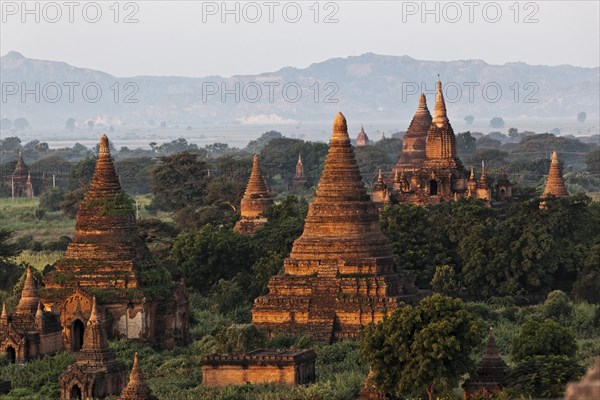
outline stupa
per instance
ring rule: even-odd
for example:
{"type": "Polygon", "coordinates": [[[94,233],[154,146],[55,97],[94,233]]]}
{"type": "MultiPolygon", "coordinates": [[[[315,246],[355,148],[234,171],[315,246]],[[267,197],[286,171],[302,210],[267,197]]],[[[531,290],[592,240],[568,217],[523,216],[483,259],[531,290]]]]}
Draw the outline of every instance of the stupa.
{"type": "Polygon", "coordinates": [[[135,353],[133,366],[130,375],[129,381],[126,387],[121,394],[118,400],[158,400],[152,393],[150,389],[146,384],[143,379],[137,353],[135,353]]]}
{"type": "Polygon", "coordinates": [[[292,180],[292,188],[297,189],[305,189],[307,186],[307,179],[304,172],[304,168],[301,155],[299,153],[298,158],[298,160],[296,166],[295,174],[292,180]]]}
{"type": "Polygon", "coordinates": [[[27,166],[24,161],[22,151],[19,151],[19,156],[13,173],[10,177],[10,183],[11,187],[12,197],[34,197],[33,188],[30,174],[27,166]]]}
{"type": "Polygon", "coordinates": [[[243,234],[252,235],[268,221],[262,214],[273,204],[273,200],[270,194],[265,180],[260,169],[258,155],[254,155],[252,170],[245,193],[241,201],[241,218],[236,224],[234,229],[243,234]]]}
{"type": "Polygon", "coordinates": [[[565,185],[557,153],[554,151],[551,157],[551,163],[549,171],[549,175],[547,176],[546,183],[542,197],[545,198],[550,196],[561,197],[568,197],[569,195],[565,185]]]}
{"type": "Polygon", "coordinates": [[[432,122],[432,118],[427,106],[425,94],[421,93],[418,108],[402,140],[402,154],[396,165],[396,171],[401,172],[417,170],[425,160],[426,156],[426,142],[427,134],[432,122]]]}
{"type": "Polygon", "coordinates": [[[367,146],[369,143],[369,139],[367,135],[364,130],[364,127],[361,126],[361,129],[356,139],[356,146],[359,147],[367,146]]]}
{"type": "Polygon", "coordinates": [[[294,242],[290,256],[284,261],[284,274],[271,277],[268,285],[269,293],[256,299],[252,309],[253,324],[270,332],[284,331],[295,334],[306,334],[320,341],[329,341],[356,337],[361,327],[381,321],[385,315],[397,308],[400,301],[414,301],[418,297],[413,275],[405,271],[401,273],[396,271],[391,244],[381,231],[377,207],[366,191],[348,134],[346,118],[339,112],[335,119],[328,153],[322,175],[306,218],[303,234],[294,242]]]}
{"type": "Polygon", "coordinates": [[[497,348],[492,328],[490,328],[482,359],[480,361],[477,367],[476,372],[473,376],[466,380],[462,386],[465,400],[469,399],[473,396],[480,398],[481,394],[491,397],[492,395],[497,393],[501,390],[505,383],[507,365],[501,357],[497,348]]]}

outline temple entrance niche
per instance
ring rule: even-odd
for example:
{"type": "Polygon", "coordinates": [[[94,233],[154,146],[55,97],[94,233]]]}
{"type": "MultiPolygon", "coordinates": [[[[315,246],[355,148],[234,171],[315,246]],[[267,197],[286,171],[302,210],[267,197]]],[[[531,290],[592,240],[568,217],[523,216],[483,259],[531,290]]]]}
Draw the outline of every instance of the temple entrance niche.
{"type": "Polygon", "coordinates": [[[429,184],[429,192],[430,196],[434,196],[438,194],[438,185],[437,181],[433,180],[431,180],[429,184]]]}
{"type": "Polygon", "coordinates": [[[500,200],[503,201],[506,199],[506,193],[505,189],[501,189],[500,192],[500,200]]]}
{"type": "Polygon", "coordinates": [[[83,344],[83,340],[85,327],[82,321],[77,319],[72,322],[71,328],[71,348],[73,352],[78,352],[81,348],[83,344]]]}
{"type": "Polygon", "coordinates": [[[8,346],[6,350],[6,354],[11,364],[14,364],[16,361],[16,351],[12,346],[8,346]]]}
{"type": "Polygon", "coordinates": [[[71,390],[70,393],[70,399],[73,400],[82,400],[82,392],[79,386],[78,385],[74,385],[71,390]]]}

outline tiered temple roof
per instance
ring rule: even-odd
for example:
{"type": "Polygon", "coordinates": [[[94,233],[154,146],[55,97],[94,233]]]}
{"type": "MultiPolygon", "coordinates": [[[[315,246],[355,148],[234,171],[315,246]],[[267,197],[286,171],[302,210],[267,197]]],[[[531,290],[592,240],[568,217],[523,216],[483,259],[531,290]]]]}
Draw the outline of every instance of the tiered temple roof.
{"type": "Polygon", "coordinates": [[[13,173],[10,178],[11,178],[12,196],[15,197],[33,197],[33,188],[28,168],[24,161],[22,151],[19,151],[18,159],[13,173]]]}
{"type": "Polygon", "coordinates": [[[406,169],[413,169],[418,167],[426,158],[426,142],[427,134],[432,123],[432,117],[427,107],[425,94],[421,93],[418,108],[403,138],[403,146],[401,156],[397,163],[397,168],[406,169]]]}
{"type": "Polygon", "coordinates": [[[138,356],[137,351],[134,356],[134,361],[129,380],[127,387],[124,389],[119,398],[119,400],[155,400],[157,399],[152,393],[150,389],[146,384],[143,379],[142,373],[139,364],[138,356]]]}
{"type": "Polygon", "coordinates": [[[556,196],[557,197],[565,197],[570,196],[568,192],[565,185],[557,153],[554,151],[551,157],[551,163],[549,173],[547,177],[546,183],[542,197],[556,196]]]}
{"type": "Polygon", "coordinates": [[[358,147],[367,146],[369,143],[369,139],[367,135],[364,130],[364,128],[365,127],[361,126],[361,129],[357,136],[356,142],[356,146],[358,147]]]}
{"type": "Polygon", "coordinates": [[[394,255],[389,241],[381,232],[377,207],[366,191],[348,134],[346,118],[339,112],[335,119],[328,153],[322,175],[306,218],[303,234],[294,242],[290,257],[284,262],[284,276],[273,276],[268,285],[270,293],[255,300],[253,311],[253,321],[257,326],[270,330],[282,330],[308,334],[319,340],[329,341],[333,339],[356,336],[360,327],[381,320],[386,313],[396,308],[401,297],[410,300],[415,292],[414,281],[408,274],[403,278],[394,271],[394,255]]]}
{"type": "Polygon", "coordinates": [[[254,155],[252,170],[245,193],[241,201],[241,217],[235,228],[238,232],[246,234],[252,234],[266,222],[266,219],[261,216],[273,203],[273,199],[270,195],[265,179],[263,178],[258,159],[258,155],[254,155]]]}

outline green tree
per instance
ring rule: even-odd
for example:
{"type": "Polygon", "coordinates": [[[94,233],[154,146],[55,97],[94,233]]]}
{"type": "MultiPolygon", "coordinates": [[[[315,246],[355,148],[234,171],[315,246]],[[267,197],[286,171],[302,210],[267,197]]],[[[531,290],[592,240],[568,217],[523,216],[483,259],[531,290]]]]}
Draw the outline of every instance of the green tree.
{"type": "Polygon", "coordinates": [[[206,193],[206,189],[208,182],[208,167],[206,162],[199,159],[197,154],[186,152],[182,152],[174,155],[160,158],[161,163],[152,170],[151,184],[151,188],[154,195],[153,205],[166,211],[175,211],[191,205],[196,205],[203,204],[203,198],[206,193]]]}
{"type": "Polygon", "coordinates": [[[254,248],[250,242],[250,238],[229,229],[219,229],[207,224],[199,230],[181,233],[176,239],[171,250],[171,257],[178,268],[182,271],[188,285],[194,288],[205,292],[209,290],[221,279],[230,279],[239,273],[250,273],[255,257],[254,248]]]}
{"type": "Polygon", "coordinates": [[[366,329],[361,336],[361,353],[372,369],[374,382],[383,391],[400,397],[411,396],[419,396],[425,391],[430,400],[434,398],[434,392],[450,391],[457,386],[463,375],[473,368],[474,362],[471,356],[474,350],[481,345],[483,337],[482,325],[475,315],[465,309],[460,299],[454,299],[438,294],[422,299],[418,306],[404,305],[391,313],[382,323],[366,329]]]}
{"type": "Polygon", "coordinates": [[[587,171],[591,174],[600,174],[600,149],[596,149],[589,152],[586,156],[586,161],[585,159],[586,167],[587,171]]]}
{"type": "Polygon", "coordinates": [[[462,155],[466,155],[474,153],[476,149],[476,140],[469,131],[460,133],[456,136],[458,154],[462,155]]]}
{"type": "Polygon", "coordinates": [[[14,262],[14,258],[21,252],[17,245],[12,240],[13,232],[0,227],[0,290],[10,290],[18,280],[22,274],[24,268],[19,268],[14,262]]]}
{"type": "Polygon", "coordinates": [[[573,315],[574,309],[573,304],[565,293],[559,290],[555,290],[549,293],[544,303],[540,308],[540,311],[543,318],[551,318],[559,322],[568,324],[573,315]]]}
{"type": "Polygon", "coordinates": [[[530,320],[524,323],[518,333],[514,336],[511,346],[511,355],[516,364],[510,373],[512,385],[522,393],[538,397],[560,397],[565,389],[566,383],[577,378],[583,373],[583,369],[577,362],[575,358],[577,347],[572,330],[551,319],[547,319],[543,321],[530,320]]]}

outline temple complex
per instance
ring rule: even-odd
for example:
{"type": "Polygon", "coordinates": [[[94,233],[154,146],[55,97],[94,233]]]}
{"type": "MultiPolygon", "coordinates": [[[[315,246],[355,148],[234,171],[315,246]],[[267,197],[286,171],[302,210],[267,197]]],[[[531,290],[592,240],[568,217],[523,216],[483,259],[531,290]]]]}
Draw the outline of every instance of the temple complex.
{"type": "Polygon", "coordinates": [[[566,188],[561,169],[559,160],[556,151],[553,151],[551,158],[551,163],[544,190],[542,197],[545,198],[550,196],[561,197],[568,197],[569,194],[566,188]]]}
{"type": "Polygon", "coordinates": [[[292,180],[292,185],[291,185],[293,189],[305,189],[307,186],[307,179],[304,172],[304,167],[302,161],[301,155],[299,153],[298,160],[296,166],[295,174],[292,180]]]}
{"type": "Polygon", "coordinates": [[[139,365],[138,354],[135,352],[133,366],[130,375],[129,381],[118,400],[158,400],[152,393],[149,387],[145,383],[139,365]]]}
{"type": "Polygon", "coordinates": [[[53,312],[44,310],[44,306],[40,301],[37,288],[30,267],[28,267],[21,296],[14,314],[9,315],[4,304],[0,318],[0,347],[12,363],[24,363],[36,357],[56,352],[62,349],[62,328],[58,316],[53,312]]]}
{"type": "Polygon", "coordinates": [[[596,357],[596,358],[594,367],[589,369],[579,382],[573,382],[569,383],[564,396],[565,400],[581,400],[600,399],[600,356],[596,357]]]}
{"type": "Polygon", "coordinates": [[[369,139],[367,135],[364,130],[364,127],[361,126],[361,129],[356,139],[356,146],[358,147],[367,146],[369,143],[369,139]]]}
{"type": "Polygon", "coordinates": [[[478,365],[475,374],[464,382],[462,386],[463,390],[464,399],[468,400],[473,397],[480,398],[481,395],[490,397],[496,393],[500,392],[505,383],[507,365],[501,357],[496,345],[492,329],[490,328],[487,341],[484,350],[483,356],[478,365]]]}
{"type": "Polygon", "coordinates": [[[125,366],[118,362],[113,352],[109,349],[107,337],[102,315],[94,297],[90,317],[87,322],[84,338],[83,346],[77,355],[76,362],[68,367],[59,377],[60,382],[61,400],[76,400],[102,398],[112,395],[118,395],[126,384],[126,371],[125,366]]]}
{"type": "Polygon", "coordinates": [[[269,350],[259,349],[243,354],[213,354],[205,356],[201,359],[202,371],[202,384],[209,386],[217,386],[272,383],[286,385],[296,385],[312,383],[316,380],[315,370],[316,354],[313,350],[269,350]]]}
{"type": "Polygon", "coordinates": [[[303,234],[295,241],[289,258],[284,261],[284,274],[273,276],[268,283],[269,294],[255,299],[252,311],[252,320],[255,325],[270,332],[283,331],[294,334],[306,334],[317,340],[329,342],[346,338],[356,338],[361,327],[381,321],[385,315],[397,308],[400,301],[411,302],[417,300],[419,293],[414,283],[414,276],[406,271],[396,272],[393,252],[389,241],[381,232],[377,207],[366,191],[348,135],[346,118],[339,112],[335,119],[328,153],[322,175],[306,218],[303,234]]]}
{"type": "Polygon", "coordinates": [[[265,180],[261,172],[258,160],[258,155],[254,155],[252,170],[245,193],[241,201],[241,218],[236,224],[234,229],[240,233],[245,234],[252,235],[268,221],[262,214],[273,204],[273,200],[270,194],[265,180]]]}
{"type": "Polygon", "coordinates": [[[494,201],[508,201],[512,195],[510,183],[504,173],[502,182],[494,187],[482,162],[482,174],[479,181],[475,180],[474,171],[471,169],[471,177],[467,178],[467,172],[457,154],[456,138],[447,114],[446,106],[442,90],[442,84],[438,80],[436,99],[433,116],[429,113],[425,95],[421,94],[417,110],[404,136],[402,153],[393,170],[393,181],[388,184],[384,175],[383,183],[385,191],[379,183],[373,190],[374,201],[380,195],[376,193],[388,193],[390,204],[411,203],[422,205],[456,200],[466,197],[482,199],[489,205],[494,201]]]}
{"type": "Polygon", "coordinates": [[[26,165],[24,161],[23,156],[21,151],[19,151],[19,155],[17,163],[15,169],[13,173],[10,177],[11,190],[13,198],[18,197],[33,197],[34,193],[30,174],[26,165]]]}
{"type": "Polygon", "coordinates": [[[99,154],[91,184],[78,210],[73,238],[62,258],[54,264],[54,269],[44,276],[45,289],[42,296],[45,304],[59,311],[64,333],[64,348],[77,351],[81,348],[87,321],[91,315],[93,299],[95,296],[109,317],[108,333],[110,337],[140,339],[158,346],[171,347],[177,344],[186,344],[188,336],[188,301],[185,287],[173,285],[166,270],[155,263],[146,245],[138,235],[134,209],[128,196],[123,193],[110,156],[108,138],[104,134],[100,141],[99,154]],[[144,278],[159,274],[165,277],[159,282],[144,278]]]}

